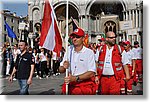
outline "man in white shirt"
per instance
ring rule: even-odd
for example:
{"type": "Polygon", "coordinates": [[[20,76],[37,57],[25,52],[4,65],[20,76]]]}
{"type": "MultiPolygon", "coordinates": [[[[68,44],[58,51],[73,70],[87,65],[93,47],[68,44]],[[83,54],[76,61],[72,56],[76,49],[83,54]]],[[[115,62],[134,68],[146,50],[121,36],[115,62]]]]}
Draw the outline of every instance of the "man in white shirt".
{"type": "Polygon", "coordinates": [[[130,76],[131,76],[129,81],[127,83],[125,87],[127,87],[127,94],[130,95],[132,94],[132,87],[133,81],[133,77],[135,73],[135,69],[136,61],[135,63],[136,58],[134,54],[132,48],[131,50],[131,45],[129,41],[125,41],[124,43],[123,41],[123,45],[125,50],[123,50],[127,53],[128,61],[129,59],[128,65],[130,76]]]}
{"type": "Polygon", "coordinates": [[[100,83],[101,89],[101,94],[106,95],[113,95],[115,94],[119,95],[120,93],[121,81],[124,76],[124,72],[126,76],[125,77],[125,78],[127,82],[130,78],[128,67],[127,65],[128,61],[126,54],[126,53],[122,53],[122,52],[121,47],[119,47],[116,43],[116,36],[114,32],[113,32],[110,31],[106,33],[106,44],[104,45],[103,46],[100,52],[99,56],[97,72],[98,78],[99,76],[99,81],[96,80],[97,83],[100,83]],[[121,56],[121,52],[122,54],[121,56]]]}
{"type": "Polygon", "coordinates": [[[138,79],[140,81],[138,82],[143,82],[143,77],[142,79],[143,75],[143,57],[142,59],[143,55],[143,49],[139,46],[139,42],[137,41],[135,41],[134,44],[134,48],[132,49],[136,58],[136,69],[137,79],[135,76],[134,80],[136,83],[138,79]]]}
{"type": "Polygon", "coordinates": [[[77,28],[71,35],[73,44],[73,46],[70,46],[68,51],[68,55],[65,53],[63,60],[60,64],[59,72],[65,72],[68,67],[69,71],[69,76],[64,78],[65,83],[62,88],[63,95],[65,92],[65,84],[69,84],[69,94],[73,94],[80,95],[80,94],[84,95],[95,94],[96,90],[95,89],[95,85],[94,80],[92,81],[91,79],[94,75],[96,71],[96,67],[94,57],[94,52],[88,48],[87,48],[83,45],[84,37],[84,32],[81,28],[77,28]]]}

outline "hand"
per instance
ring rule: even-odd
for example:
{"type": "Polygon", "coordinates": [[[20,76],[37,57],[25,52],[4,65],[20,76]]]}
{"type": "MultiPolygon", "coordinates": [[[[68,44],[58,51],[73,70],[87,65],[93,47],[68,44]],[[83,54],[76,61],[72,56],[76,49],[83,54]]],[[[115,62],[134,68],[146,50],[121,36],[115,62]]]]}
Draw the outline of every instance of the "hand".
{"type": "Polygon", "coordinates": [[[135,72],[133,70],[132,73],[132,78],[134,76],[135,72]]]}
{"type": "Polygon", "coordinates": [[[8,80],[8,81],[12,83],[13,81],[13,76],[11,75],[8,80]]]}
{"type": "Polygon", "coordinates": [[[76,81],[76,77],[71,75],[70,73],[69,76],[64,78],[64,82],[67,84],[68,84],[73,81],[76,81]]]}
{"type": "Polygon", "coordinates": [[[63,66],[66,70],[69,66],[69,61],[64,61],[63,66]]]}
{"type": "Polygon", "coordinates": [[[95,82],[98,86],[99,83],[99,79],[98,76],[95,76],[95,82]]]}
{"type": "Polygon", "coordinates": [[[32,84],[32,79],[29,78],[27,81],[27,83],[28,85],[32,84]]]}

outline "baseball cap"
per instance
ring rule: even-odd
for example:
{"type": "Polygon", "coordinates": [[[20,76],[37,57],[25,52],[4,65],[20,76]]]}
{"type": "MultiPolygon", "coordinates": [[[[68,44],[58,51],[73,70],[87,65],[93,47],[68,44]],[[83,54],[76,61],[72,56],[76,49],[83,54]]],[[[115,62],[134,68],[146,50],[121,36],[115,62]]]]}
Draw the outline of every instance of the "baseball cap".
{"type": "Polygon", "coordinates": [[[105,41],[105,38],[102,38],[99,40],[104,41],[105,41]]]}
{"type": "Polygon", "coordinates": [[[130,45],[130,41],[124,41],[123,44],[130,45]]]}
{"type": "Polygon", "coordinates": [[[74,34],[78,36],[83,37],[85,33],[84,32],[81,28],[78,28],[74,30],[74,32],[69,36],[72,36],[74,34]]]}
{"type": "Polygon", "coordinates": [[[140,42],[136,41],[135,40],[134,45],[138,45],[139,43],[140,42]]]}

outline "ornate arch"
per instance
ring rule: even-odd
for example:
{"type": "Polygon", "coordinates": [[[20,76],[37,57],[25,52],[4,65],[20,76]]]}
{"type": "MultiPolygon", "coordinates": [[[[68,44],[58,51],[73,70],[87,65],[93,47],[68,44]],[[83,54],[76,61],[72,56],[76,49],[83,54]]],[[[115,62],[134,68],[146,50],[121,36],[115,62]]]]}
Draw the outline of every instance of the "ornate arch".
{"type": "MultiPolygon", "coordinates": [[[[68,4],[74,7],[78,13],[79,14],[80,14],[79,10],[79,6],[74,2],[73,1],[69,1],[68,4]]],[[[57,2],[53,4],[54,10],[58,7],[62,5],[66,4],[66,1],[61,1],[57,2]]]]}
{"type": "MultiPolygon", "coordinates": [[[[95,2],[98,0],[92,0],[90,1],[89,2],[87,5],[85,14],[88,15],[89,15],[89,14],[91,7],[94,3],[95,2]]],[[[126,4],[125,0],[113,0],[116,1],[120,1],[120,2],[122,5],[124,12],[126,9],[126,4]]]]}

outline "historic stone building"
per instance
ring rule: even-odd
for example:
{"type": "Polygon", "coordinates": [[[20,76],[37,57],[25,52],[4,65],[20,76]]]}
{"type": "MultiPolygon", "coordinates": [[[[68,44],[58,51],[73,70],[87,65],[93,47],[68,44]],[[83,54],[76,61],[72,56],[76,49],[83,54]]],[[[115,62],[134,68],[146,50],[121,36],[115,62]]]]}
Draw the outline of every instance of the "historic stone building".
{"type": "MultiPolygon", "coordinates": [[[[69,20],[72,16],[80,27],[83,28],[85,32],[89,35],[89,42],[98,43],[98,39],[99,39],[104,36],[105,33],[109,31],[113,31],[118,35],[117,39],[117,43],[119,41],[129,40],[133,43],[136,39],[137,40],[141,43],[142,41],[143,31],[142,27],[143,23],[142,18],[143,20],[143,1],[141,0],[69,0],[69,20]]],[[[44,0],[28,0],[28,11],[30,30],[30,34],[28,35],[34,35],[39,33],[43,16],[44,8],[44,0]]],[[[59,28],[61,32],[63,38],[65,37],[66,7],[66,0],[51,0],[51,2],[54,8],[56,15],[58,23],[59,28]]],[[[72,27],[70,24],[69,29],[69,33],[73,32],[72,31],[72,27]]],[[[31,36],[32,39],[36,36],[31,36]]]]}
{"type": "MultiPolygon", "coordinates": [[[[19,39],[19,33],[20,33],[18,28],[20,20],[20,17],[17,16],[16,13],[12,13],[8,10],[1,10],[0,14],[1,16],[1,20],[2,28],[1,26],[2,33],[1,37],[2,37],[1,43],[5,42],[9,42],[10,44],[10,42],[7,32],[6,27],[4,21],[8,22],[7,23],[19,39]]],[[[16,40],[12,38],[11,39],[11,43],[16,43],[16,40]]]]}

